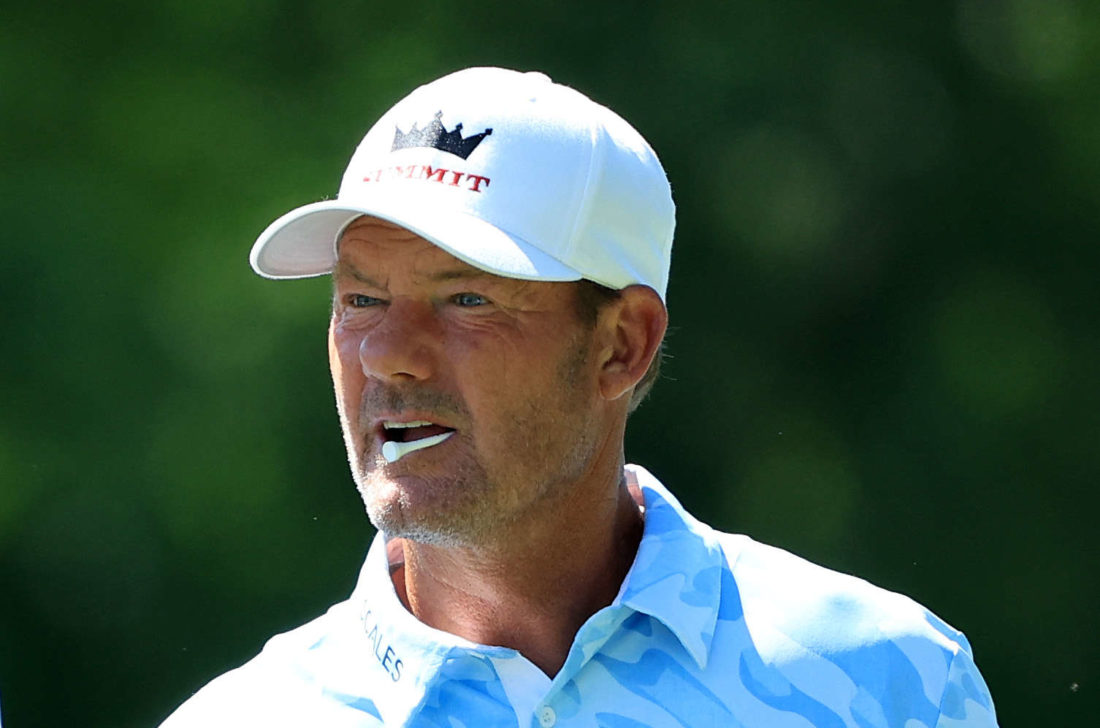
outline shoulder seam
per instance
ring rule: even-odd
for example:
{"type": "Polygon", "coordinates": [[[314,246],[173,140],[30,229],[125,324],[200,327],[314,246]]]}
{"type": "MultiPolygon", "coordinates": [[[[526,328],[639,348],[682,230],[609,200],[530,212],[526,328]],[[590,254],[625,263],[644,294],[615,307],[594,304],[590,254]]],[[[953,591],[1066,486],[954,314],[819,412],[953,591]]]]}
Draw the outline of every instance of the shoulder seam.
{"type": "Polygon", "coordinates": [[[956,641],[955,647],[952,651],[952,657],[947,670],[947,674],[941,692],[941,697],[937,707],[937,717],[933,728],[939,728],[943,714],[944,706],[944,701],[946,700],[949,688],[951,684],[951,676],[953,669],[961,648],[956,641]]]}

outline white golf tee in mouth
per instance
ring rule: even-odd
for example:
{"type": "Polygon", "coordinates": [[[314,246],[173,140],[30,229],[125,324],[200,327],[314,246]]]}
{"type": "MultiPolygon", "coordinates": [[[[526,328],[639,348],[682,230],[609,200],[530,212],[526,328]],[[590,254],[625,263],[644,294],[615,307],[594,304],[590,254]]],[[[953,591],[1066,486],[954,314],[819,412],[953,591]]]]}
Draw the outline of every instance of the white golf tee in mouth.
{"type": "Polygon", "coordinates": [[[387,462],[394,463],[411,452],[436,445],[444,441],[454,434],[453,430],[440,434],[406,442],[392,441],[385,442],[382,446],[381,452],[387,462]]]}

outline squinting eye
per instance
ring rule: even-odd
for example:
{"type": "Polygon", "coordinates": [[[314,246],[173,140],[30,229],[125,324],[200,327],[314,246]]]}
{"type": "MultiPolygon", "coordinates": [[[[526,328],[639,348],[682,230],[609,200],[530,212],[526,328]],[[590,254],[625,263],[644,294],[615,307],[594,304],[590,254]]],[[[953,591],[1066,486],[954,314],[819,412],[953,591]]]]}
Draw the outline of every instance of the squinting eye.
{"type": "Polygon", "coordinates": [[[465,307],[474,307],[484,305],[488,303],[488,301],[485,297],[478,294],[465,292],[457,294],[452,299],[457,305],[465,307]]]}
{"type": "Polygon", "coordinates": [[[348,305],[354,308],[363,308],[375,305],[381,302],[381,300],[364,294],[352,294],[347,297],[348,305]]]}

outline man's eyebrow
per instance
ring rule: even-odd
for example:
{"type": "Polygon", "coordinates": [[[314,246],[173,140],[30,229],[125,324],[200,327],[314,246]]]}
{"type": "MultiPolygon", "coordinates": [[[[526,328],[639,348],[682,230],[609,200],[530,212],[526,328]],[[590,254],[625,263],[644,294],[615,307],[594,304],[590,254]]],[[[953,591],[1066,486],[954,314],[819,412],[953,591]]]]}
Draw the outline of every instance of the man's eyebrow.
{"type": "Polygon", "coordinates": [[[492,278],[492,274],[470,266],[462,268],[458,268],[447,270],[439,271],[427,276],[427,280],[434,282],[440,282],[456,280],[492,278]]]}
{"type": "MultiPolygon", "coordinates": [[[[457,280],[466,280],[489,279],[494,275],[471,266],[442,270],[425,275],[422,279],[432,282],[443,282],[457,280]]],[[[334,279],[348,277],[375,288],[383,288],[384,286],[356,267],[346,262],[338,262],[334,267],[332,274],[334,279]]]]}

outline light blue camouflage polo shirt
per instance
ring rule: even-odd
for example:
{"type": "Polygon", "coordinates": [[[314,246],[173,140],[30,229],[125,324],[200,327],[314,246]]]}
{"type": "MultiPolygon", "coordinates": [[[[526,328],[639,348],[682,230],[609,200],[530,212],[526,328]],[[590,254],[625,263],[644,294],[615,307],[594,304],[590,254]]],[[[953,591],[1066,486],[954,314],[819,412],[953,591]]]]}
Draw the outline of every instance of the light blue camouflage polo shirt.
{"type": "Polygon", "coordinates": [[[627,466],[645,496],[645,528],[639,551],[616,599],[583,624],[562,669],[552,680],[513,649],[475,644],[424,625],[403,608],[391,583],[384,538],[375,538],[352,596],[309,624],[271,639],[256,658],[210,683],[176,711],[161,728],[314,726],[361,728],[379,726],[563,728],[617,728],[721,726],[731,728],[985,728],[997,725],[990,694],[974,663],[966,637],[908,598],[829,570],[743,536],[720,533],[694,519],[652,475],[637,466],[627,466]]]}

